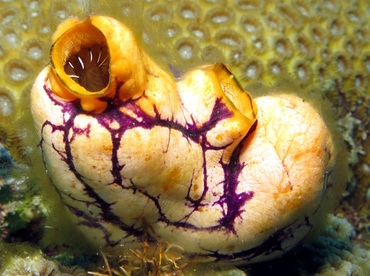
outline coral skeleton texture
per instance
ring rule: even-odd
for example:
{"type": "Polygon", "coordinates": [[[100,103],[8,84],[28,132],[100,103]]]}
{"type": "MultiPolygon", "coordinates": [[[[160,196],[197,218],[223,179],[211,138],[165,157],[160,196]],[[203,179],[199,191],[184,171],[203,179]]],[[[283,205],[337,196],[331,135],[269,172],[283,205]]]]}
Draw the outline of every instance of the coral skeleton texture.
{"type": "MultiPolygon", "coordinates": [[[[5,241],[34,241],[50,255],[68,239],[54,233],[60,232],[71,233],[69,218],[64,214],[59,197],[82,225],[99,244],[115,244],[124,237],[140,246],[143,232],[183,246],[191,258],[204,257],[219,260],[245,248],[253,248],[250,258],[259,261],[263,253],[257,252],[247,239],[242,243],[194,245],[176,235],[186,228],[187,235],[202,229],[223,228],[225,240],[228,232],[240,234],[238,226],[249,211],[247,206],[257,200],[278,213],[269,217],[272,227],[278,220],[284,231],[276,236],[285,253],[311,230],[311,223],[322,222],[320,211],[332,208],[339,199],[342,185],[336,189],[330,156],[342,156],[348,151],[349,175],[348,187],[335,217],[330,217],[326,223],[329,227],[311,244],[299,246],[298,253],[323,254],[324,263],[307,264],[296,261],[296,266],[316,274],[345,273],[366,274],[369,270],[365,261],[369,247],[370,141],[369,137],[370,121],[370,49],[369,2],[360,0],[342,1],[291,0],[287,1],[221,0],[182,1],[166,0],[142,1],[31,1],[9,0],[0,2],[0,193],[0,236],[5,241]],[[270,111],[263,107],[266,93],[274,97],[287,91],[290,96],[300,90],[299,96],[315,107],[317,114],[324,118],[331,133],[338,127],[346,146],[330,149],[330,136],[324,151],[319,159],[323,164],[322,180],[329,192],[320,196],[319,190],[304,202],[309,208],[300,213],[296,200],[286,198],[279,203],[296,211],[281,217],[269,199],[258,199],[256,188],[238,189],[246,178],[251,183],[253,174],[243,172],[243,168],[263,162],[256,157],[259,153],[249,155],[242,163],[237,157],[241,148],[238,143],[245,144],[264,128],[262,117],[270,111]],[[121,53],[120,49],[96,47],[103,41],[98,39],[91,47],[79,49],[74,57],[53,55],[63,47],[55,41],[63,32],[54,32],[61,22],[71,17],[74,25],[93,14],[113,17],[122,22],[133,32],[139,52],[127,52],[125,58],[146,55],[146,71],[140,76],[156,75],[180,94],[179,101],[162,99],[154,93],[150,99],[142,98],[143,79],[129,83],[131,75],[112,68],[129,68],[132,64],[108,62],[106,57],[121,53]],[[135,170],[136,165],[160,171],[169,164],[179,164],[175,158],[165,162],[156,154],[154,160],[136,160],[134,156],[150,156],[151,148],[172,150],[179,145],[179,156],[189,158],[186,167],[198,160],[198,174],[181,175],[176,171],[152,179],[166,179],[161,183],[169,183],[174,179],[191,179],[188,184],[175,189],[167,184],[161,184],[157,190],[146,185],[145,174],[130,175],[129,168],[135,170]],[[39,72],[52,63],[50,75],[45,68],[41,76],[50,78],[42,89],[57,108],[50,122],[45,114],[36,120],[36,124],[44,123],[41,141],[34,133],[29,104],[31,87],[39,72]],[[115,208],[117,185],[138,198],[130,203],[138,208],[148,201],[139,218],[125,208],[115,208]],[[198,79],[207,84],[219,83],[217,95],[209,93],[209,99],[220,97],[219,101],[203,99],[186,100],[198,79]],[[85,138],[97,141],[100,135],[106,138],[101,149],[109,154],[101,160],[104,164],[102,171],[94,168],[94,157],[85,138]],[[118,108],[114,116],[123,114],[134,125],[130,126],[105,115],[114,106],[118,108]],[[333,107],[336,125],[327,120],[331,112],[323,110],[326,103],[318,95],[324,95],[333,107]],[[55,194],[44,172],[45,155],[48,170],[60,192],[55,194]],[[76,178],[69,183],[74,187],[63,190],[62,181],[68,170],[76,178]],[[241,111],[238,118],[243,118],[243,131],[227,126],[226,121],[237,125],[235,110],[241,111]],[[103,196],[97,182],[109,179],[111,193],[103,196]],[[236,100],[242,90],[248,91],[250,100],[236,100]],[[330,208],[313,199],[329,197],[330,208]],[[292,242],[282,243],[291,231],[297,235],[292,242]],[[350,231],[344,231],[346,223],[345,217],[356,227],[350,231]],[[72,189],[86,192],[79,198],[73,198],[72,189]],[[205,220],[201,213],[208,214],[215,208],[217,212],[205,220]],[[213,189],[209,185],[212,181],[225,183],[213,189]],[[291,217],[305,218],[288,226],[291,217]],[[40,158],[38,146],[44,147],[44,161],[40,158]],[[62,161],[51,166],[53,154],[62,161]],[[118,86],[125,83],[122,93],[115,94],[118,86]],[[145,227],[163,224],[146,232],[145,227]],[[79,78],[86,75],[86,68],[91,70],[87,79],[79,78]],[[81,87],[87,88],[88,94],[79,92],[81,87]],[[134,159],[131,168],[125,160],[134,159]],[[113,74],[108,76],[100,73],[107,70],[113,74]],[[121,152],[126,152],[125,159],[119,159],[121,152]],[[128,215],[129,220],[122,222],[121,218],[128,215]],[[209,64],[220,64],[210,70],[209,64]],[[135,150],[132,145],[145,145],[135,150]],[[253,111],[252,117],[246,113],[248,109],[253,111]],[[203,103],[209,108],[197,108],[203,103]],[[159,136],[169,138],[160,142],[159,136]],[[192,115],[199,111],[199,118],[192,115]],[[120,149],[123,144],[131,145],[120,149]]],[[[282,194],[297,186],[288,184],[274,187],[282,194]]],[[[268,141],[284,136],[284,130],[276,125],[277,129],[268,141]]],[[[290,172],[284,158],[278,155],[288,176],[280,176],[289,180],[290,172]]],[[[48,109],[48,99],[44,100],[33,113],[48,109]]],[[[257,266],[244,269],[252,274],[265,269],[257,266]]],[[[271,262],[271,267],[285,271],[278,264],[271,262]]],[[[287,254],[286,260],[294,259],[294,253],[287,254]]],[[[99,37],[98,33],[94,28],[91,37],[99,37]]],[[[0,260],[0,272],[6,265],[0,260]]],[[[260,236],[260,241],[273,232],[260,236]]],[[[266,172],[266,178],[275,176],[266,172]]],[[[243,259],[236,254],[235,261],[243,259]]]]}

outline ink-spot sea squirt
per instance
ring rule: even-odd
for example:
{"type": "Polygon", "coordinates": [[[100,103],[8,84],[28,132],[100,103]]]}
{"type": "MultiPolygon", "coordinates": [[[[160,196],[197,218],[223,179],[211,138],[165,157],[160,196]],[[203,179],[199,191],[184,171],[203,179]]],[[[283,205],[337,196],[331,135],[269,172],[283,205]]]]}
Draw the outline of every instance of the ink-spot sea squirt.
{"type": "Polygon", "coordinates": [[[336,140],[317,110],[297,95],[282,92],[253,99],[249,93],[243,90],[228,68],[222,64],[205,65],[192,70],[178,80],[159,67],[138,45],[129,29],[110,17],[92,16],[84,20],[70,19],[61,24],[54,36],[51,52],[51,64],[40,73],[32,89],[31,106],[35,125],[40,138],[40,145],[48,173],[60,196],[78,226],[96,245],[104,247],[134,246],[141,243],[143,236],[163,241],[181,249],[188,258],[197,261],[213,261],[256,262],[279,256],[293,247],[309,233],[322,215],[334,206],[343,189],[345,179],[342,173],[345,162],[338,162],[340,155],[336,140]]]}

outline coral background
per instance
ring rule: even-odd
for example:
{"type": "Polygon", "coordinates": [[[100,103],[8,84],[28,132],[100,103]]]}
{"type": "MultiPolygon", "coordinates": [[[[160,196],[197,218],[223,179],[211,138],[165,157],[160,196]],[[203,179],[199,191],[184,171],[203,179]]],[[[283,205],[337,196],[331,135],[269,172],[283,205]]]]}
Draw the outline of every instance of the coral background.
{"type": "MultiPolygon", "coordinates": [[[[30,88],[38,72],[47,65],[52,33],[60,22],[70,16],[86,16],[92,13],[113,16],[133,28],[146,51],[166,67],[179,74],[199,64],[222,61],[228,64],[243,86],[251,89],[260,85],[269,86],[291,76],[305,89],[312,87],[321,90],[331,103],[341,132],[346,143],[351,173],[347,190],[335,216],[331,216],[323,234],[307,245],[290,254],[279,263],[273,262],[268,266],[255,266],[243,269],[253,275],[261,273],[287,269],[284,263],[294,264],[288,269],[308,273],[352,273],[363,276],[369,268],[364,259],[369,258],[370,224],[370,142],[368,138],[370,126],[370,89],[369,85],[370,65],[370,2],[365,0],[339,1],[291,0],[287,1],[227,0],[178,1],[172,0],[134,1],[94,1],[32,1],[10,0],[0,2],[0,235],[3,241],[1,247],[11,251],[11,242],[31,242],[37,244],[42,240],[44,220],[55,206],[51,206],[51,200],[45,200],[45,194],[50,198],[54,194],[44,187],[46,180],[37,151],[37,143],[32,137],[32,128],[29,118],[28,102],[30,88]],[[292,261],[309,256],[313,262],[292,261]]],[[[0,262],[4,268],[7,258],[5,253],[0,262]]],[[[50,246],[46,251],[50,254],[50,246]]]]}

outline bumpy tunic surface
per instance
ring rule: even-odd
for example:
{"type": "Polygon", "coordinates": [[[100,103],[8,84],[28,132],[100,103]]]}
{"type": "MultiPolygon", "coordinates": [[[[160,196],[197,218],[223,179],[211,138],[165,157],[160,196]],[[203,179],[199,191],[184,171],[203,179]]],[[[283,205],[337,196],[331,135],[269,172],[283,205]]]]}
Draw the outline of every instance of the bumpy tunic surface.
{"type": "Polygon", "coordinates": [[[215,64],[198,67],[177,79],[161,69],[138,46],[130,30],[110,17],[92,16],[82,21],[73,18],[62,24],[54,36],[51,54],[51,64],[40,73],[32,89],[31,106],[34,120],[47,170],[63,201],[78,225],[89,238],[99,246],[118,247],[124,245],[134,246],[140,244],[144,235],[180,247],[186,256],[195,260],[249,262],[271,259],[289,250],[308,234],[318,220],[333,204],[332,195],[341,194],[346,179],[339,179],[343,163],[338,163],[339,150],[332,134],[318,111],[300,97],[282,92],[253,99],[248,92],[243,90],[229,69],[224,64],[215,64]]]}

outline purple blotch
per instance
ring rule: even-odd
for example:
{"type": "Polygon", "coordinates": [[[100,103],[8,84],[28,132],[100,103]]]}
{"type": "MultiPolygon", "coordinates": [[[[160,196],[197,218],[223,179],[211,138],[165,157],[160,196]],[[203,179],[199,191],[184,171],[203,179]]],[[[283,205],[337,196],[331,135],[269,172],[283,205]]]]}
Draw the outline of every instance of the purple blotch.
{"type": "Polygon", "coordinates": [[[230,162],[226,164],[222,162],[221,163],[225,176],[224,180],[223,187],[224,192],[219,201],[214,204],[219,204],[223,210],[223,216],[220,220],[220,225],[235,234],[237,234],[234,228],[234,223],[236,218],[239,217],[244,210],[243,208],[248,200],[252,199],[254,192],[252,191],[237,193],[236,191],[238,187],[239,182],[238,178],[245,165],[239,162],[239,157],[245,141],[251,132],[248,133],[239,144],[234,151],[230,159],[230,162]]]}

